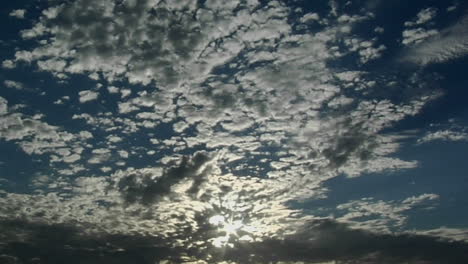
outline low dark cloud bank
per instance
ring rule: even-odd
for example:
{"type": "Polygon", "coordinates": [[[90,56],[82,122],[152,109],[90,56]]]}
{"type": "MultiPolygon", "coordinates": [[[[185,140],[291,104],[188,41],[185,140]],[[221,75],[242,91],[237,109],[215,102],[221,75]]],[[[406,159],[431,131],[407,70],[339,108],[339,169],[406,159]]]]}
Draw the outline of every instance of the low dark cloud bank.
{"type": "Polygon", "coordinates": [[[275,239],[252,243],[236,242],[235,247],[194,249],[171,247],[172,241],[161,239],[157,237],[101,234],[87,235],[81,230],[70,226],[33,223],[20,220],[0,221],[2,233],[0,247],[0,263],[71,263],[132,263],[153,264],[165,260],[171,263],[182,263],[197,260],[205,260],[209,263],[215,263],[219,261],[234,261],[238,263],[274,263],[298,261],[309,262],[337,261],[339,263],[435,263],[468,263],[468,243],[442,241],[431,237],[417,235],[388,235],[374,234],[359,230],[353,230],[342,224],[330,221],[321,221],[309,224],[294,235],[281,240],[275,239]]]}

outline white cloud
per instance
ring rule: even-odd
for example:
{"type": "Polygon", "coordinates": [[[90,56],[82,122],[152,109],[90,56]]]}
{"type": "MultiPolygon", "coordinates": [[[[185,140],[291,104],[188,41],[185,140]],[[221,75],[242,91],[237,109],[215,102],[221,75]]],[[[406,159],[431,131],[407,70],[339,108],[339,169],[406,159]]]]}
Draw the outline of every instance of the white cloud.
{"type": "Polygon", "coordinates": [[[306,14],[300,18],[300,21],[303,23],[307,23],[313,21],[317,21],[321,18],[320,17],[317,13],[309,13],[307,14],[306,14]]]}
{"type": "Polygon", "coordinates": [[[439,227],[441,228],[437,228],[428,230],[417,230],[413,231],[413,233],[435,237],[439,239],[442,238],[446,240],[453,241],[459,241],[468,242],[468,229],[460,228],[439,227]]]}
{"type": "Polygon", "coordinates": [[[24,9],[18,9],[11,11],[9,14],[9,16],[15,17],[19,19],[23,19],[25,18],[26,10],[24,9]]]}
{"type": "Polygon", "coordinates": [[[382,27],[376,27],[374,30],[374,32],[379,33],[381,34],[385,32],[385,29],[382,27]]]}
{"type": "Polygon", "coordinates": [[[438,35],[439,31],[435,29],[428,28],[427,24],[434,19],[437,14],[437,9],[433,8],[427,8],[422,10],[421,10],[413,21],[408,21],[404,24],[406,28],[402,33],[402,44],[408,46],[414,45],[422,42],[433,37],[438,35]]]}
{"type": "Polygon", "coordinates": [[[447,7],[446,11],[449,12],[455,11],[458,7],[458,5],[453,5],[448,7],[447,7]]]}
{"type": "Polygon", "coordinates": [[[29,155],[47,155],[50,159],[50,166],[53,171],[55,164],[67,167],[81,159],[80,155],[82,146],[86,144],[82,138],[75,134],[69,133],[56,126],[52,126],[41,120],[43,116],[38,114],[31,117],[20,113],[16,113],[14,108],[7,109],[7,102],[1,97],[0,104],[0,138],[17,144],[19,148],[29,155]]]}
{"type": "Polygon", "coordinates": [[[435,18],[437,14],[437,9],[435,8],[428,8],[421,10],[417,15],[417,16],[414,21],[411,21],[405,22],[405,26],[410,27],[425,24],[429,22],[435,18]]]}
{"type": "Polygon", "coordinates": [[[121,137],[113,135],[111,135],[107,137],[107,140],[112,143],[114,143],[121,142],[123,139],[121,137]]]}
{"type": "Polygon", "coordinates": [[[68,156],[67,156],[63,158],[63,161],[67,163],[73,163],[81,159],[81,156],[78,154],[73,154],[68,156]]]}
{"type": "Polygon", "coordinates": [[[433,209],[433,205],[438,201],[439,195],[427,193],[417,196],[409,197],[401,201],[388,201],[376,200],[372,198],[364,198],[360,200],[352,201],[337,206],[338,211],[339,209],[347,212],[337,219],[348,223],[356,227],[372,230],[379,230],[383,232],[391,232],[390,228],[402,228],[407,220],[408,216],[405,213],[416,207],[420,208],[433,209]],[[370,218],[369,220],[359,221],[358,219],[363,217],[370,218]]]}
{"type": "Polygon", "coordinates": [[[99,93],[91,90],[86,90],[84,91],[80,91],[79,94],[79,99],[80,103],[84,103],[98,99],[99,93]]]}
{"type": "Polygon", "coordinates": [[[114,86],[110,86],[106,89],[108,89],[109,93],[114,94],[118,93],[120,90],[120,89],[114,86]]]}
{"type": "MultiPolygon", "coordinates": [[[[197,217],[223,213],[246,220],[241,230],[257,241],[270,237],[279,237],[294,233],[295,228],[309,218],[286,206],[287,201],[325,197],[328,191],[322,187],[324,182],[343,173],[356,178],[364,173],[415,168],[418,161],[406,161],[393,157],[400,145],[397,136],[382,134],[383,130],[408,116],[418,114],[423,106],[436,97],[430,93],[418,93],[402,102],[373,94],[395,87],[421,87],[424,83],[417,72],[408,79],[366,71],[361,65],[381,57],[386,48],[375,38],[360,38],[352,31],[361,21],[373,18],[371,14],[340,14],[336,1],[331,1],[336,16],[309,14],[291,23],[290,10],[282,1],[270,1],[261,7],[256,1],[205,1],[204,5],[197,6],[198,1],[92,1],[76,0],[48,9],[32,29],[23,31],[23,38],[41,37],[36,49],[16,51],[15,61],[26,61],[55,76],[73,74],[88,76],[96,89],[106,84],[107,90],[116,101],[116,109],[106,109],[96,113],[83,112],[72,115],[72,121],[83,130],[75,134],[24,115],[8,115],[6,104],[0,101],[1,124],[0,137],[16,141],[29,154],[49,154],[58,175],[90,175],[89,166],[108,175],[104,177],[65,177],[50,185],[56,192],[49,195],[10,195],[0,198],[0,214],[4,204],[13,204],[23,210],[19,213],[32,218],[40,208],[47,207],[43,219],[51,223],[74,223],[86,225],[91,232],[97,230],[115,234],[142,234],[168,238],[180,236],[189,229],[196,233],[201,227],[197,217]],[[209,159],[202,163],[204,155],[181,157],[180,153],[193,153],[199,149],[207,150],[209,159]],[[145,158],[156,164],[144,168],[145,158]],[[74,195],[56,198],[72,189],[74,195]],[[343,57],[356,63],[342,64],[343,57]],[[176,172],[170,177],[164,178],[174,167],[176,172]],[[292,28],[297,24],[302,27],[300,33],[292,28]],[[143,205],[132,201],[154,201],[143,205]],[[172,127],[175,133],[166,132],[172,127]],[[319,25],[320,29],[308,29],[319,25]]],[[[386,218],[379,224],[389,224],[388,219],[399,222],[406,209],[430,198],[422,196],[401,201],[403,207],[392,201],[356,203],[360,214],[369,214],[374,208],[386,218]]],[[[99,91],[85,90],[78,93],[80,103],[98,100],[99,91]]],[[[205,245],[210,239],[192,238],[196,241],[182,241],[177,243],[205,245]]],[[[344,220],[354,220],[351,214],[344,220]]]]}
{"type": "Polygon", "coordinates": [[[441,63],[462,57],[468,54],[468,36],[467,32],[468,24],[468,16],[465,16],[453,25],[441,30],[439,36],[431,38],[416,45],[407,51],[402,58],[403,61],[408,61],[419,64],[424,65],[435,63],[441,63]]]}
{"type": "Polygon", "coordinates": [[[14,61],[12,60],[4,60],[2,63],[2,67],[6,69],[12,69],[16,67],[16,65],[14,61]]]}
{"type": "Polygon", "coordinates": [[[120,88],[121,98],[125,98],[129,96],[132,92],[130,89],[121,89],[120,88]]]}
{"type": "Polygon", "coordinates": [[[129,153],[128,152],[123,150],[119,150],[118,152],[119,156],[123,158],[127,158],[129,157],[129,153]]]}
{"type": "Polygon", "coordinates": [[[422,28],[417,28],[415,29],[410,29],[404,30],[402,34],[403,38],[402,43],[405,45],[412,45],[417,44],[431,37],[438,35],[439,33],[438,31],[434,29],[430,30],[426,30],[422,28]]]}
{"type": "Polygon", "coordinates": [[[178,133],[182,133],[183,131],[189,127],[189,126],[186,122],[182,121],[175,123],[173,126],[174,131],[178,133]]]}
{"type": "Polygon", "coordinates": [[[2,97],[0,97],[0,115],[4,115],[4,114],[8,113],[8,101],[2,97]]]}
{"type": "Polygon", "coordinates": [[[24,89],[24,85],[22,83],[15,81],[10,80],[6,80],[5,79],[4,84],[6,87],[15,89],[20,90],[24,89]]]}
{"type": "Polygon", "coordinates": [[[418,144],[426,143],[439,140],[442,141],[468,141],[468,133],[462,131],[444,130],[438,130],[440,131],[430,132],[428,133],[418,140],[418,144]]]}

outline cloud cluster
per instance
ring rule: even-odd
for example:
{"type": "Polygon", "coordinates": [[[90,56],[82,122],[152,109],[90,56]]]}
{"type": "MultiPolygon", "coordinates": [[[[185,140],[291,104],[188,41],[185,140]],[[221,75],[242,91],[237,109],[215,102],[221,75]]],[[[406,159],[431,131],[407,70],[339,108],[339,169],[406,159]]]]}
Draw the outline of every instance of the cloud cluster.
{"type": "Polygon", "coordinates": [[[343,215],[337,218],[341,222],[345,222],[356,228],[371,230],[378,230],[384,233],[390,233],[395,230],[401,229],[404,225],[408,217],[403,213],[408,212],[416,207],[420,208],[433,209],[433,203],[439,199],[439,196],[435,194],[423,194],[418,196],[409,197],[401,201],[376,201],[372,198],[366,198],[356,201],[351,201],[337,206],[337,209],[345,211],[343,215]]]}
{"type": "MultiPolygon", "coordinates": [[[[431,97],[425,96],[410,103],[364,100],[358,99],[361,94],[370,93],[379,86],[367,72],[344,71],[328,67],[329,63],[354,54],[363,65],[380,57],[385,47],[377,45],[376,39],[362,39],[352,35],[352,26],[372,18],[372,14],[366,13],[323,18],[313,13],[298,14],[298,21],[289,22],[286,15],[294,11],[276,0],[264,5],[254,1],[234,1],[231,6],[222,8],[214,0],[202,4],[194,1],[181,5],[159,1],[120,2],[105,0],[91,3],[80,1],[47,8],[33,28],[22,32],[23,38],[37,38],[40,44],[36,49],[16,51],[16,61],[36,62],[39,69],[50,72],[57,76],[72,73],[87,74],[93,79],[113,82],[127,80],[131,83],[147,85],[147,90],[134,93],[126,87],[109,86],[109,94],[122,93],[117,103],[119,116],[109,112],[91,116],[86,113],[74,115],[73,119],[83,119],[92,127],[108,132],[121,131],[124,135],[111,135],[124,138],[164,123],[178,122],[172,126],[181,136],[161,141],[153,137],[149,141],[165,143],[160,148],[175,152],[202,146],[213,152],[228,147],[230,155],[244,157],[246,153],[252,153],[252,159],[260,159],[262,146],[285,147],[285,155],[279,159],[296,159],[302,161],[277,171],[267,171],[271,175],[291,177],[310,173],[303,168],[315,167],[313,174],[336,175],[329,170],[338,170],[355,176],[365,171],[415,167],[409,163],[365,153],[373,153],[378,141],[373,141],[375,134],[389,124],[415,114],[431,97]],[[322,25],[318,32],[307,26],[311,16],[322,25]],[[373,170],[374,164],[388,164],[373,170]],[[296,30],[300,25],[305,29],[305,33],[296,30]],[[229,70],[232,74],[217,74],[229,70]],[[349,91],[355,91],[353,96],[347,95],[349,91]],[[43,43],[42,38],[50,39],[43,43]]],[[[83,103],[96,100],[102,91],[84,90],[79,92],[79,101],[83,103]]],[[[109,141],[107,148],[118,148],[118,141],[109,141]]],[[[325,179],[309,179],[315,186],[325,179]]]]}
{"type": "Polygon", "coordinates": [[[10,16],[20,19],[24,19],[27,12],[25,9],[17,9],[12,11],[9,13],[9,17],[10,16]]]}
{"type": "Polygon", "coordinates": [[[437,14],[437,9],[433,8],[427,8],[422,10],[421,10],[413,21],[408,21],[404,23],[405,29],[402,33],[402,44],[408,46],[417,44],[427,39],[439,34],[438,30],[434,29],[430,29],[426,26],[430,21],[434,19],[437,14]]]}
{"type": "MultiPolygon", "coordinates": [[[[451,60],[463,57],[468,53],[468,35],[466,30],[468,23],[468,17],[464,16],[452,25],[442,29],[437,37],[430,38],[420,43],[413,48],[409,50],[403,58],[403,60],[423,65],[435,63],[442,63],[451,60]]],[[[428,32],[423,34],[425,39],[428,32]]],[[[414,38],[420,39],[419,36],[414,38]]],[[[432,36],[436,34],[428,34],[432,36]]]]}
{"type": "MultiPolygon", "coordinates": [[[[424,237],[379,235],[356,230],[332,221],[322,221],[290,206],[291,201],[322,198],[328,195],[324,182],[339,175],[357,177],[363,174],[415,168],[418,161],[406,161],[395,157],[404,136],[387,133],[385,129],[410,116],[418,115],[425,105],[438,97],[439,93],[425,88],[427,81],[421,72],[392,76],[386,72],[374,72],[365,66],[382,57],[387,48],[375,37],[360,36],[356,27],[375,18],[374,13],[360,9],[354,13],[334,1],[330,2],[329,12],[321,13],[294,8],[281,1],[260,2],[255,0],[229,1],[78,0],[56,4],[52,0],[32,27],[21,31],[21,38],[37,44],[30,49],[17,50],[13,59],[3,61],[3,67],[29,66],[50,73],[61,82],[72,81],[74,75],[88,77],[95,87],[80,87],[80,91],[53,99],[52,109],[59,111],[64,104],[80,103],[65,125],[52,125],[39,115],[32,116],[16,110],[0,96],[0,138],[15,143],[31,156],[49,155],[50,176],[36,176],[33,185],[37,187],[31,194],[1,192],[0,200],[1,224],[18,231],[5,234],[0,258],[13,262],[37,261],[18,254],[22,247],[29,247],[41,262],[55,245],[66,245],[51,263],[88,254],[90,261],[125,263],[136,257],[140,263],[206,261],[234,261],[240,263],[323,261],[391,263],[405,260],[451,262],[451,257],[423,256],[423,247],[447,250],[460,258],[464,243],[450,250],[447,243],[424,237]],[[62,233],[47,246],[41,238],[50,231],[62,233]],[[416,245],[413,251],[401,247],[410,242],[416,245]],[[224,220],[213,225],[213,217],[224,220]],[[18,219],[44,223],[33,224],[18,219]],[[220,255],[219,245],[226,254],[220,255]]],[[[404,228],[405,212],[418,205],[438,199],[435,193],[395,201],[359,200],[340,205],[337,210],[346,211],[339,220],[364,228],[375,223],[374,233],[385,232],[392,224],[404,228]],[[379,216],[380,222],[359,221],[361,217],[379,216]]],[[[435,10],[422,10],[409,26],[422,26],[433,18],[435,10]]],[[[417,37],[407,41],[419,47],[433,41],[417,37]]],[[[4,82],[13,88],[20,84],[4,82]]]]}
{"type": "Polygon", "coordinates": [[[12,89],[22,90],[24,87],[22,83],[15,81],[9,80],[5,80],[3,84],[8,88],[14,88],[12,89]]]}
{"type": "Polygon", "coordinates": [[[423,143],[427,143],[433,141],[439,140],[444,141],[467,141],[468,139],[468,133],[462,131],[444,130],[440,130],[438,131],[428,133],[418,140],[418,143],[422,144],[423,143]]]}

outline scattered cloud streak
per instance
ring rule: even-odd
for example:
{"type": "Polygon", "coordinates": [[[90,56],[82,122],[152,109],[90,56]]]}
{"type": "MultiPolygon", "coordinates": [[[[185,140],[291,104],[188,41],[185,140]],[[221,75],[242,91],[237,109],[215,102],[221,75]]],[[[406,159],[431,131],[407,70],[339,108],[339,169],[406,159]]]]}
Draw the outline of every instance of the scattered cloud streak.
{"type": "MultiPolygon", "coordinates": [[[[466,28],[468,24],[468,15],[461,18],[454,24],[441,30],[438,36],[427,39],[427,41],[422,41],[420,44],[409,50],[403,58],[403,60],[423,65],[426,65],[436,63],[441,63],[463,57],[468,53],[468,41],[466,28]]],[[[425,39],[430,36],[436,35],[434,31],[427,31],[425,32],[415,32],[417,36],[413,35],[412,39],[418,39],[418,41],[410,41],[418,43],[420,39],[425,39]]]]}

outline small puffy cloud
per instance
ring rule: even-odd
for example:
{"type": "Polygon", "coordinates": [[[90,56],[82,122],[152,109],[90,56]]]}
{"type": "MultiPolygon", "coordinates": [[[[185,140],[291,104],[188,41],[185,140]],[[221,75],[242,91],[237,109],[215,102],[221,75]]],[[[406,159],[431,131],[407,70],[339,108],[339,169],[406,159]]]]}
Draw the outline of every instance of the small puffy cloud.
{"type": "Polygon", "coordinates": [[[408,21],[404,24],[406,28],[402,33],[402,44],[408,46],[417,44],[422,42],[426,40],[439,34],[439,30],[428,28],[425,24],[434,19],[437,14],[437,9],[433,8],[427,8],[422,10],[418,13],[416,18],[412,21],[408,21]]]}
{"type": "Polygon", "coordinates": [[[15,89],[20,90],[24,89],[24,85],[22,83],[15,81],[10,80],[6,80],[5,79],[4,84],[6,87],[15,89]]]}
{"type": "Polygon", "coordinates": [[[23,29],[20,33],[22,38],[28,40],[26,39],[31,39],[36,38],[42,36],[47,32],[49,31],[49,29],[41,23],[37,23],[39,24],[35,24],[33,28],[24,30],[23,29]]]}
{"type": "Polygon", "coordinates": [[[91,132],[87,131],[83,131],[79,132],[80,139],[81,138],[85,140],[88,139],[93,138],[93,134],[91,132]]]}
{"type": "Polygon", "coordinates": [[[112,169],[113,168],[109,167],[105,166],[107,167],[101,167],[100,170],[105,173],[112,171],[112,169]]]}
{"type": "Polygon", "coordinates": [[[118,109],[119,113],[123,114],[132,112],[138,110],[139,108],[130,102],[122,102],[118,104],[118,109]]]}
{"type": "Polygon", "coordinates": [[[11,11],[9,14],[9,16],[15,17],[19,19],[24,19],[25,17],[25,15],[27,11],[24,9],[18,9],[11,11]]]}
{"type": "Polygon", "coordinates": [[[125,98],[131,95],[132,91],[129,89],[120,89],[121,97],[121,98],[125,98]]]}
{"type": "Polygon", "coordinates": [[[453,5],[448,7],[447,7],[446,11],[449,12],[455,11],[458,7],[458,5],[453,5]]]}
{"type": "Polygon", "coordinates": [[[109,86],[107,89],[109,93],[114,94],[119,93],[120,89],[117,87],[113,86],[109,86]]]}
{"type": "Polygon", "coordinates": [[[123,139],[121,137],[113,135],[109,135],[107,138],[108,141],[112,143],[114,143],[121,142],[123,139]]]}
{"type": "Polygon", "coordinates": [[[90,90],[86,90],[84,91],[80,91],[79,94],[79,99],[80,103],[83,103],[95,100],[98,98],[99,94],[100,93],[90,90]]]}
{"type": "Polygon", "coordinates": [[[61,105],[66,104],[64,103],[70,100],[70,97],[68,96],[64,96],[60,98],[53,102],[54,104],[61,105]]]}
{"type": "Polygon", "coordinates": [[[189,126],[186,122],[182,121],[180,121],[178,122],[174,124],[173,123],[173,128],[175,132],[180,133],[181,133],[189,127],[189,126]]]}
{"type": "Polygon", "coordinates": [[[437,14],[437,9],[435,8],[428,8],[421,10],[417,15],[416,19],[413,21],[411,21],[405,22],[405,26],[411,27],[409,26],[415,26],[425,24],[435,18],[437,14]]]}
{"type": "Polygon", "coordinates": [[[129,153],[127,151],[123,150],[119,150],[118,153],[121,158],[127,158],[129,157],[129,153]]]}
{"type": "Polygon", "coordinates": [[[307,14],[306,14],[300,18],[300,22],[305,23],[307,23],[313,21],[317,21],[321,18],[320,17],[317,13],[309,13],[307,14]]]}
{"type": "Polygon", "coordinates": [[[428,22],[435,18],[435,17],[437,14],[437,9],[435,8],[427,8],[425,9],[420,11],[417,15],[416,25],[417,24],[423,24],[428,22]]]}
{"type": "Polygon", "coordinates": [[[63,72],[67,64],[64,60],[56,59],[50,59],[46,60],[42,60],[37,62],[38,67],[40,70],[53,72],[58,73],[59,73],[63,72]]]}
{"type": "Polygon", "coordinates": [[[430,30],[426,30],[422,28],[417,28],[415,29],[410,29],[404,30],[402,34],[403,38],[402,43],[405,45],[410,45],[417,44],[431,37],[438,35],[439,33],[438,31],[434,29],[430,30]]]}
{"type": "Polygon", "coordinates": [[[66,163],[73,163],[81,159],[81,156],[78,154],[73,154],[68,156],[67,156],[63,158],[63,161],[66,163]]]}
{"type": "Polygon", "coordinates": [[[92,154],[91,158],[86,161],[91,164],[100,164],[105,162],[111,158],[111,152],[109,149],[101,148],[99,149],[94,149],[92,150],[92,154]]]}
{"type": "Polygon", "coordinates": [[[6,69],[12,69],[16,67],[16,65],[14,61],[12,60],[4,60],[2,63],[2,67],[6,69]]]}

